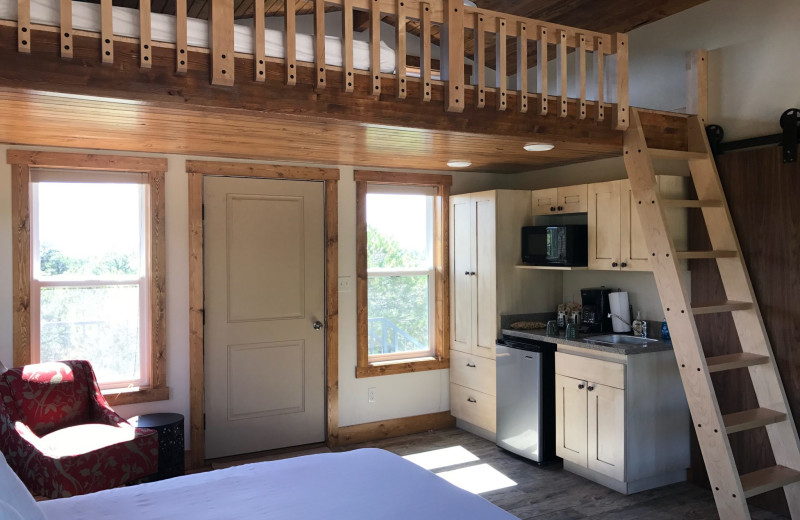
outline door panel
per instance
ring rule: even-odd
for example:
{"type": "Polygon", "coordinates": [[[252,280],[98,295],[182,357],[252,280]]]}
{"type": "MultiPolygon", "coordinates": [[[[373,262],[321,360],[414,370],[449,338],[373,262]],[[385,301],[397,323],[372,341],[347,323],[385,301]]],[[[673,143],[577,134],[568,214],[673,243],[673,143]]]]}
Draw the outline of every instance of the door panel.
{"type": "Polygon", "coordinates": [[[474,235],[475,239],[474,255],[476,260],[473,264],[476,275],[472,276],[474,287],[474,293],[473,305],[476,309],[476,330],[474,336],[475,347],[474,354],[493,359],[495,355],[495,345],[497,337],[496,284],[496,253],[495,203],[493,198],[473,199],[472,206],[474,213],[472,220],[475,231],[474,235]]]}
{"type": "Polygon", "coordinates": [[[637,203],[634,199],[629,181],[620,181],[621,217],[621,249],[620,253],[621,261],[627,264],[624,270],[651,271],[650,260],[650,253],[646,244],[644,232],[642,228],[638,213],[637,203]]]}
{"type": "Polygon", "coordinates": [[[560,208],[559,212],[564,213],[572,213],[587,212],[587,198],[588,188],[585,183],[580,185],[568,186],[558,188],[558,197],[557,201],[560,208]]]}
{"type": "Polygon", "coordinates": [[[587,467],[587,394],[584,381],[556,374],[556,453],[559,457],[584,467],[587,467]]]}
{"type": "Polygon", "coordinates": [[[532,216],[553,214],[557,204],[558,196],[558,192],[557,188],[549,188],[551,189],[533,190],[532,193],[532,216]]]}
{"type": "Polygon", "coordinates": [[[588,269],[607,270],[620,269],[611,265],[620,261],[620,189],[618,180],[613,182],[596,183],[588,185],[588,234],[589,238],[588,251],[588,269]]]}
{"type": "Polygon", "coordinates": [[[206,457],[212,458],[324,441],[324,332],[313,328],[314,321],[324,321],[324,253],[323,184],[318,182],[209,177],[204,180],[204,255],[205,325],[204,341],[206,438],[206,457]]]}
{"type": "Polygon", "coordinates": [[[588,384],[594,389],[588,393],[589,408],[588,413],[588,467],[615,479],[622,481],[625,477],[624,465],[625,435],[625,421],[624,390],[592,383],[588,384]]]}
{"type": "Polygon", "coordinates": [[[470,226],[470,205],[468,197],[451,197],[451,217],[450,230],[452,243],[451,252],[452,256],[450,260],[451,270],[450,284],[452,288],[451,303],[451,339],[453,349],[467,353],[471,353],[472,303],[472,277],[468,273],[472,271],[472,260],[471,256],[472,240],[472,232],[470,226]]]}

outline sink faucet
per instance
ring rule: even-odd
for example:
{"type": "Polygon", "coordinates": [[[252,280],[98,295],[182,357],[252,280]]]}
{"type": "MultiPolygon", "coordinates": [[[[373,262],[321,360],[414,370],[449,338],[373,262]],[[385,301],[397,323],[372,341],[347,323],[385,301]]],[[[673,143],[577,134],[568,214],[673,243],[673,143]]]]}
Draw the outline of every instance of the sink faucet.
{"type": "MultiPolygon", "coordinates": [[[[638,335],[632,324],[628,322],[620,316],[614,313],[608,313],[607,317],[610,318],[615,317],[622,322],[630,327],[633,331],[634,335],[638,335]]],[[[642,328],[641,332],[640,337],[647,337],[647,322],[642,319],[642,328]]]]}

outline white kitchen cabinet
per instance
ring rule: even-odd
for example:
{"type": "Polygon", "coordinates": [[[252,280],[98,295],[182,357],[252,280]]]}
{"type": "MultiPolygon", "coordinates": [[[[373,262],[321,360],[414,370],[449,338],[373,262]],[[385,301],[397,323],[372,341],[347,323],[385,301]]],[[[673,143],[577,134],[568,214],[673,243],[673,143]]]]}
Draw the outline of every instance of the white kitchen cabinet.
{"type": "MultiPolygon", "coordinates": [[[[638,214],[638,201],[633,197],[629,180],[623,180],[588,184],[588,269],[596,270],[651,271],[649,260],[651,253],[647,247],[644,233],[638,214]]],[[[658,176],[659,190],[662,197],[671,198],[682,198],[685,183],[682,178],[658,176]]],[[[666,218],[674,241],[679,249],[686,241],[686,220],[682,219],[679,212],[669,212],[666,218]]]]}
{"type": "Polygon", "coordinates": [[[625,494],[685,480],[689,462],[689,413],[673,352],[665,351],[628,355],[610,354],[567,345],[560,345],[556,357],[556,454],[564,459],[564,468],[625,494]]]}
{"type": "Polygon", "coordinates": [[[495,411],[495,343],[499,336],[501,314],[552,312],[561,300],[562,273],[518,269],[514,267],[521,262],[521,227],[532,224],[530,190],[494,190],[450,197],[450,245],[451,413],[457,418],[481,429],[474,432],[489,437],[495,433],[495,419],[486,419],[495,411]]]}
{"type": "Polygon", "coordinates": [[[532,191],[532,215],[534,216],[573,213],[583,213],[587,211],[587,184],[568,186],[546,189],[532,191]]]}

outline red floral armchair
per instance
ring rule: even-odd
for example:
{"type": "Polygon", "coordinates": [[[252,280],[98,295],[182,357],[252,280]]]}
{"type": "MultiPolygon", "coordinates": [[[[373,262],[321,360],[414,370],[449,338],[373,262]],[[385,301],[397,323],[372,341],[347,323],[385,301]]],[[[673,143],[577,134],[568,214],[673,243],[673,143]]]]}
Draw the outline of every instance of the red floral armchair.
{"type": "Polygon", "coordinates": [[[158,455],[157,432],[133,427],[110,408],[101,393],[91,366],[87,361],[63,361],[13,368],[0,375],[0,449],[10,465],[33,494],[52,498],[73,496],[119,486],[156,472],[158,455]]]}

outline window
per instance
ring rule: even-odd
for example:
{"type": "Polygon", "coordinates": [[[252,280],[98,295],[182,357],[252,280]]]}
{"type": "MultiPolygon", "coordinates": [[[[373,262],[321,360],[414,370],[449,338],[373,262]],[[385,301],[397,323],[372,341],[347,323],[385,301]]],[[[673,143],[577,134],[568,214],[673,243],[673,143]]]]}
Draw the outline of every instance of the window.
{"type": "Polygon", "coordinates": [[[33,167],[22,164],[14,165],[14,186],[27,187],[27,200],[16,200],[17,215],[26,205],[30,215],[29,248],[15,247],[15,255],[29,266],[15,274],[27,273],[27,279],[15,280],[15,296],[28,292],[30,305],[18,313],[19,327],[15,327],[15,365],[69,359],[86,359],[91,362],[102,390],[113,404],[169,398],[164,375],[164,313],[163,172],[166,161],[152,160],[161,171],[143,170],[140,164],[149,160],[107,156],[86,156],[91,163],[83,170],[73,154],[45,154],[70,167],[33,167]],[[133,171],[125,169],[126,158],[134,161],[133,171]],[[25,321],[30,335],[25,338],[25,321]]]}
{"type": "Polygon", "coordinates": [[[357,378],[448,367],[449,317],[446,256],[447,252],[444,229],[450,178],[446,176],[368,172],[358,171],[355,175],[357,186],[358,365],[357,378]]]}

